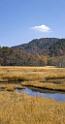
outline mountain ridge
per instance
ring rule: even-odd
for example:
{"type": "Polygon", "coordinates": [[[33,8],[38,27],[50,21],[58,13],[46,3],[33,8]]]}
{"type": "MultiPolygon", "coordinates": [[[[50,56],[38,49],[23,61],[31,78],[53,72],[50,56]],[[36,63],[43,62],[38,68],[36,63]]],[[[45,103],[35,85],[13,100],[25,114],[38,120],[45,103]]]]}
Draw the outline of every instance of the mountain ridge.
{"type": "MultiPolygon", "coordinates": [[[[45,55],[50,53],[51,54],[50,51],[52,49],[54,48],[54,45],[56,50],[56,44],[58,47],[59,41],[60,43],[64,42],[65,43],[65,39],[59,39],[59,38],[40,38],[40,39],[34,39],[28,43],[25,44],[22,44],[18,46],[14,46],[14,48],[19,48],[19,49],[22,49],[25,50],[26,52],[32,53],[32,54],[42,54],[42,55],[45,55]],[[53,47],[51,48],[51,47],[53,47]]],[[[60,49],[61,49],[61,46],[60,46],[60,49]]],[[[61,44],[60,44],[61,45],[61,44]]],[[[53,52],[54,52],[54,51],[53,52]]]]}
{"type": "Polygon", "coordinates": [[[50,66],[48,65],[52,66],[65,67],[65,39],[51,38],[42,38],[40,39],[34,39],[30,42],[25,44],[20,45],[11,47],[10,48],[6,47],[0,47],[0,65],[5,66],[50,66]]]}

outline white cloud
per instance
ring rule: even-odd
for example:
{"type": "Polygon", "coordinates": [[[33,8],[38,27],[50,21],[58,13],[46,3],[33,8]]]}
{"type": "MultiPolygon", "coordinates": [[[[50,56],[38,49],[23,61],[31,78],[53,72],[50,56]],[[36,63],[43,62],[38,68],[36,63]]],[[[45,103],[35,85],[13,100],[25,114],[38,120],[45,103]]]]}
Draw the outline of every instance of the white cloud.
{"type": "Polygon", "coordinates": [[[49,27],[46,25],[37,25],[39,26],[34,26],[30,29],[36,30],[34,31],[45,32],[49,32],[51,30],[50,27],[49,27]]]}

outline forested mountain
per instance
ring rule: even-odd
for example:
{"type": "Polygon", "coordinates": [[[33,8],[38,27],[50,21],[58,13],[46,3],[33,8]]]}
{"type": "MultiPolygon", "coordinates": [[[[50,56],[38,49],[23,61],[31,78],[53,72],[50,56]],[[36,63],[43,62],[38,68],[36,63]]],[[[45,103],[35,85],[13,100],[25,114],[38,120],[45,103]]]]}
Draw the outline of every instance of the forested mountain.
{"type": "Polygon", "coordinates": [[[45,55],[49,54],[49,48],[55,43],[59,41],[59,39],[53,38],[43,38],[39,39],[35,39],[31,41],[27,44],[20,45],[18,46],[13,47],[15,48],[19,48],[25,50],[27,52],[34,54],[41,54],[45,55]]]}
{"type": "Polygon", "coordinates": [[[3,65],[7,66],[9,65],[14,66],[12,65],[17,66],[15,65],[19,66],[21,65],[28,66],[41,66],[50,65],[62,67],[65,67],[65,39],[49,38],[43,38],[39,39],[35,39],[30,42],[29,43],[16,46],[10,47],[12,48],[4,47],[0,47],[0,65],[3,65]]]}
{"type": "Polygon", "coordinates": [[[50,55],[53,56],[53,55],[56,56],[60,56],[65,55],[65,39],[58,39],[60,40],[50,46],[49,49],[50,55]]]}

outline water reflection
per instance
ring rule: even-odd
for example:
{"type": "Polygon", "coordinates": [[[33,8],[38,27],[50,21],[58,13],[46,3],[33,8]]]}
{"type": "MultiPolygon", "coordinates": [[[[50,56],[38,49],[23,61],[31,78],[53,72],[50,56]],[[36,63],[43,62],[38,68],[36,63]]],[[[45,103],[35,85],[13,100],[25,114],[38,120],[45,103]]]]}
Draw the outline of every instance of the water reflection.
{"type": "Polygon", "coordinates": [[[58,101],[65,101],[65,93],[53,91],[45,90],[37,90],[29,88],[25,87],[27,88],[21,89],[16,89],[16,92],[22,93],[23,92],[29,95],[34,96],[42,97],[54,99],[58,101]]]}

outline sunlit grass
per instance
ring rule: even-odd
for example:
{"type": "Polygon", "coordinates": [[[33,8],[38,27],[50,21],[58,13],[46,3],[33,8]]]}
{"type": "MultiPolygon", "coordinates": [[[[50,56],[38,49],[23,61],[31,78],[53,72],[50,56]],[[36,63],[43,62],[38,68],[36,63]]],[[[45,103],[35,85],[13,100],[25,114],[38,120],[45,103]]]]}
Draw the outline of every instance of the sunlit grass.
{"type": "Polygon", "coordinates": [[[8,83],[6,86],[6,87],[10,87],[8,86],[12,87],[13,85],[12,86],[8,85],[8,84],[12,83],[10,84],[13,84],[14,81],[16,85],[18,81],[20,86],[20,84],[27,85],[29,85],[39,87],[45,88],[44,87],[48,88],[57,89],[61,89],[65,90],[65,70],[64,68],[60,68],[50,67],[46,66],[48,67],[0,67],[0,84],[2,81],[2,85],[4,80],[5,84],[6,84],[7,81],[8,83]]]}
{"type": "Polygon", "coordinates": [[[36,97],[32,97],[24,94],[19,94],[7,92],[1,92],[0,95],[0,124],[64,124],[65,122],[65,103],[56,102],[56,101],[48,99],[44,99],[36,97]]]}
{"type": "Polygon", "coordinates": [[[17,88],[22,88],[25,86],[32,86],[38,88],[42,88],[42,89],[46,88],[51,89],[49,88],[56,90],[60,89],[64,91],[65,89],[65,70],[64,68],[46,67],[0,67],[0,88],[3,87],[4,89],[4,91],[0,91],[0,124],[65,124],[65,102],[61,102],[53,100],[46,98],[37,97],[29,96],[23,93],[16,93],[15,90],[17,88]]]}
{"type": "Polygon", "coordinates": [[[13,81],[11,80],[15,81],[19,80],[17,81],[24,81],[29,80],[27,81],[32,80],[34,81],[37,80],[42,81],[40,80],[44,81],[42,80],[58,79],[65,79],[65,69],[63,68],[48,67],[0,67],[0,81],[11,81],[9,80],[13,81]]]}

